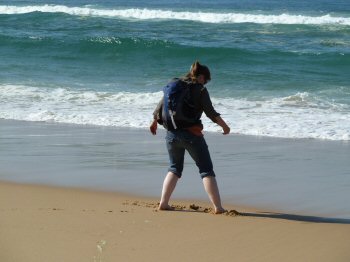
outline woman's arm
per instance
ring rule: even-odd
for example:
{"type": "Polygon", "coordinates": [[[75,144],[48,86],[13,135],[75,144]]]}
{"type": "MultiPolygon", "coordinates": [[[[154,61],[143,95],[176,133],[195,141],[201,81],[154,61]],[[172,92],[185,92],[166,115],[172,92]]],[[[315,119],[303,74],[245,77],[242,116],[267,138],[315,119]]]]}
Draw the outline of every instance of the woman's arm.
{"type": "Polygon", "coordinates": [[[225,134],[225,135],[230,133],[230,128],[226,123],[221,117],[219,113],[215,111],[214,107],[213,106],[208,92],[206,88],[205,88],[201,90],[201,100],[204,112],[212,121],[216,123],[223,128],[223,134],[225,134]]]}
{"type": "Polygon", "coordinates": [[[222,116],[217,116],[216,119],[216,123],[220,126],[221,126],[223,130],[223,134],[225,135],[230,133],[230,128],[226,123],[221,117],[222,116]]]}
{"type": "Polygon", "coordinates": [[[153,120],[150,126],[150,132],[154,135],[156,135],[157,127],[157,125],[160,120],[161,123],[161,114],[163,103],[163,97],[162,97],[153,113],[153,120]]]}
{"type": "Polygon", "coordinates": [[[153,120],[150,126],[150,132],[154,135],[156,135],[157,127],[158,124],[156,119],[153,119],[153,120]]]}

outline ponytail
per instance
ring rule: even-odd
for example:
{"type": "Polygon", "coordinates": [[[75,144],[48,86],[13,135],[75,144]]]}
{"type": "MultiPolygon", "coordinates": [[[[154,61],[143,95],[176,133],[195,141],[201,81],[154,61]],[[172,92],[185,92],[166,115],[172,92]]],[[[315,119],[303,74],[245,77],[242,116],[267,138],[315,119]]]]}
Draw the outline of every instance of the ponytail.
{"type": "Polygon", "coordinates": [[[190,71],[187,73],[186,78],[190,79],[194,82],[196,82],[198,76],[203,74],[207,81],[211,80],[211,77],[209,69],[207,66],[203,65],[200,64],[199,61],[195,61],[191,66],[190,71]]]}

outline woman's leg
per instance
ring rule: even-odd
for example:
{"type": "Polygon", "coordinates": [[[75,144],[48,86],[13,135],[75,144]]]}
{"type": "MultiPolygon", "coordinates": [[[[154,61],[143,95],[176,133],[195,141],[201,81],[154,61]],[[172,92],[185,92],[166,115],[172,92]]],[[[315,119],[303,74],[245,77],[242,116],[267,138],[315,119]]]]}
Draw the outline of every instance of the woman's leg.
{"type": "Polygon", "coordinates": [[[194,137],[191,144],[190,142],[186,148],[195,162],[199,169],[200,174],[203,180],[203,184],[206,192],[207,192],[208,196],[214,207],[214,213],[219,214],[227,211],[222,207],[220,195],[217,183],[213,169],[213,167],[208,147],[203,137],[194,137]]]}
{"type": "Polygon", "coordinates": [[[225,212],[226,210],[222,207],[221,200],[217,183],[216,178],[212,176],[206,176],[208,177],[204,177],[203,180],[204,187],[209,197],[209,198],[212,203],[214,207],[214,213],[216,214],[220,214],[225,212]]]}
{"type": "Polygon", "coordinates": [[[172,210],[173,208],[169,205],[169,201],[172,194],[176,186],[178,180],[182,174],[184,162],[184,158],[185,150],[182,145],[179,136],[178,138],[178,133],[168,131],[166,138],[166,144],[169,156],[170,165],[166,176],[164,180],[159,208],[159,210],[172,210]]]}
{"type": "Polygon", "coordinates": [[[168,172],[164,180],[163,185],[161,198],[159,208],[159,210],[173,210],[173,208],[169,205],[169,201],[172,194],[176,186],[177,182],[179,178],[178,176],[171,172],[168,172]]]}

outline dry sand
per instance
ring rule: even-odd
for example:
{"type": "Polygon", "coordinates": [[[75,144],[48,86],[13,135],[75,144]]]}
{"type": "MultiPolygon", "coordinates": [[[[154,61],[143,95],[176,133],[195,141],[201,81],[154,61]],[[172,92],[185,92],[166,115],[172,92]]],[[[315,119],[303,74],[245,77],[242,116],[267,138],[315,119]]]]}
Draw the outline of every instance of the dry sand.
{"type": "Polygon", "coordinates": [[[95,192],[85,190],[14,184],[4,182],[0,184],[0,262],[16,262],[95,261],[99,262],[106,261],[270,261],[350,261],[350,221],[333,219],[323,221],[316,218],[263,212],[236,207],[243,215],[214,215],[203,211],[211,206],[207,203],[177,201],[178,211],[156,211],[157,199],[150,199],[113,193],[95,192]],[[190,208],[191,203],[196,205],[190,208]]]}

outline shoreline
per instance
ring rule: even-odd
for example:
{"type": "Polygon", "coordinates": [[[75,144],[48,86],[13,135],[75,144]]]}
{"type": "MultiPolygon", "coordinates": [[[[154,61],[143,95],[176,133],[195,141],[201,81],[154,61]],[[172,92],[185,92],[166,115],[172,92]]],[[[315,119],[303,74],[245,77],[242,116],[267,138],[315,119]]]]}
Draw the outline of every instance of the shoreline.
{"type": "Polygon", "coordinates": [[[123,194],[33,185],[24,185],[4,182],[0,182],[0,236],[0,258],[4,261],[28,262],[41,261],[100,261],[147,261],[158,260],[177,261],[181,259],[185,261],[193,260],[208,261],[216,260],[227,261],[234,259],[238,261],[317,261],[321,262],[336,261],[347,261],[350,256],[348,245],[350,238],[350,227],[348,222],[335,221],[331,222],[311,221],[280,216],[280,214],[244,209],[244,216],[219,215],[210,214],[189,208],[190,204],[202,205],[202,202],[174,201],[180,208],[176,211],[155,211],[157,201],[153,198],[137,197],[123,194]]]}
{"type": "MultiPolygon", "coordinates": [[[[136,130],[128,128],[103,127],[53,123],[42,123],[11,120],[0,120],[0,141],[6,150],[0,151],[0,180],[22,183],[50,185],[75,188],[83,188],[101,191],[123,192],[148,197],[159,197],[168,162],[164,141],[164,131],[160,128],[158,136],[153,136],[146,130],[136,130]]],[[[343,174],[350,173],[350,168],[347,164],[350,147],[349,143],[330,141],[302,140],[234,135],[224,136],[220,134],[205,133],[213,160],[224,205],[248,206],[262,210],[278,210],[279,213],[338,219],[350,219],[350,206],[343,201],[347,194],[346,184],[350,182],[343,174]]],[[[174,193],[173,200],[192,199],[198,201],[207,201],[197,170],[189,156],[185,160],[185,173],[174,193]]]]}
{"type": "MultiPolygon", "coordinates": [[[[217,216],[245,217],[266,218],[299,222],[305,222],[327,224],[339,224],[350,225],[350,219],[344,218],[335,218],[331,217],[315,216],[308,214],[298,214],[281,212],[280,210],[268,209],[263,209],[259,207],[250,205],[234,205],[231,203],[224,203],[223,205],[227,212],[217,216]]],[[[0,187],[11,187],[26,188],[36,190],[44,189],[50,191],[68,191],[86,194],[116,197],[126,199],[130,202],[135,201],[139,201],[141,206],[153,208],[153,211],[158,212],[157,209],[160,197],[159,198],[135,193],[120,191],[115,191],[99,190],[91,188],[59,186],[47,184],[22,183],[0,180],[0,187]]],[[[193,211],[215,215],[212,211],[212,206],[209,199],[191,199],[184,197],[182,198],[171,198],[170,205],[174,207],[176,211],[182,211],[186,212],[193,211]]],[[[160,212],[170,212],[172,211],[158,211],[160,212]]]]}
{"type": "MultiPolygon", "coordinates": [[[[104,125],[86,124],[70,123],[66,122],[44,121],[19,120],[17,119],[8,119],[0,118],[0,122],[7,123],[15,122],[25,124],[31,124],[29,123],[35,124],[65,126],[72,128],[84,128],[109,129],[113,130],[126,131],[131,130],[149,133],[149,127],[136,127],[112,126],[104,125]]],[[[264,135],[256,135],[236,133],[231,131],[230,136],[236,136],[251,139],[260,139],[288,141],[292,142],[293,141],[311,141],[323,143],[331,143],[350,144],[350,140],[345,139],[339,140],[322,138],[308,137],[284,137],[264,135]]],[[[205,136],[212,136],[221,135],[221,129],[218,125],[218,131],[204,130],[203,131],[205,136]]],[[[158,125],[158,129],[161,133],[166,132],[162,125],[158,125]]]]}

